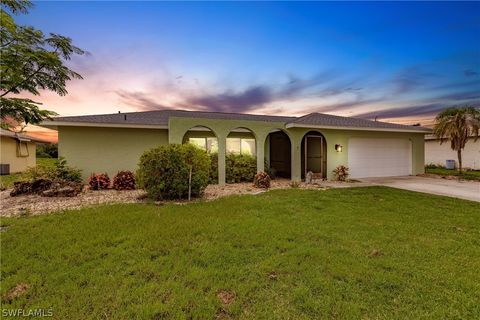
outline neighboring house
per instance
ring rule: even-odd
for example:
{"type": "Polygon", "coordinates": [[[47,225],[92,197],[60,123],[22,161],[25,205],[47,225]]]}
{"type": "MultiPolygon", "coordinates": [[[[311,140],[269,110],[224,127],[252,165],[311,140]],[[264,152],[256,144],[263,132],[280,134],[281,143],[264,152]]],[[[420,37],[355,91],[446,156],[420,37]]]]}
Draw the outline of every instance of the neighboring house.
{"type": "Polygon", "coordinates": [[[42,126],[58,130],[59,155],[65,157],[69,163],[83,170],[84,179],[92,172],[107,172],[110,176],[123,169],[136,170],[140,155],[147,149],[163,144],[191,142],[211,152],[218,152],[219,184],[225,183],[225,156],[227,152],[245,153],[255,155],[257,159],[257,170],[263,172],[265,163],[276,170],[280,175],[297,181],[303,178],[306,172],[311,171],[325,178],[332,179],[332,170],[339,165],[349,166],[351,178],[411,175],[424,173],[424,135],[431,131],[426,128],[314,113],[299,117],[293,117],[173,110],[155,111],[81,116],[59,117],[43,122],[42,126]]]}
{"type": "MultiPolygon", "coordinates": [[[[456,165],[458,168],[458,163],[457,152],[451,149],[451,144],[449,140],[447,140],[440,144],[440,139],[432,135],[425,135],[425,164],[433,164],[445,166],[447,160],[455,160],[456,165]]],[[[476,142],[473,136],[468,140],[462,152],[462,164],[464,168],[480,169],[480,138],[476,142]]]]}
{"type": "Polygon", "coordinates": [[[25,171],[29,167],[36,165],[36,142],[45,142],[45,141],[22,134],[9,131],[4,129],[0,129],[1,142],[0,147],[0,162],[2,169],[2,174],[16,173],[25,171]]]}

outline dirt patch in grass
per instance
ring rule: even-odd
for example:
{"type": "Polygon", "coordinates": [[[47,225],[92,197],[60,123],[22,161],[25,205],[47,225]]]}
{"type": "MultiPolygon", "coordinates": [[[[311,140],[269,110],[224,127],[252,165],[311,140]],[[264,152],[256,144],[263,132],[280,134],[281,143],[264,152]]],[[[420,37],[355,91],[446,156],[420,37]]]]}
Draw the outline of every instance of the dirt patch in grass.
{"type": "Polygon", "coordinates": [[[227,306],[234,302],[235,298],[235,294],[232,292],[224,290],[221,290],[217,295],[217,296],[224,306],[227,306]]]}
{"type": "Polygon", "coordinates": [[[24,283],[18,283],[14,288],[10,289],[2,299],[5,302],[9,303],[26,292],[28,290],[29,286],[28,284],[24,283]]]}
{"type": "Polygon", "coordinates": [[[369,257],[373,258],[382,256],[385,254],[382,251],[375,249],[369,254],[369,257]]]}

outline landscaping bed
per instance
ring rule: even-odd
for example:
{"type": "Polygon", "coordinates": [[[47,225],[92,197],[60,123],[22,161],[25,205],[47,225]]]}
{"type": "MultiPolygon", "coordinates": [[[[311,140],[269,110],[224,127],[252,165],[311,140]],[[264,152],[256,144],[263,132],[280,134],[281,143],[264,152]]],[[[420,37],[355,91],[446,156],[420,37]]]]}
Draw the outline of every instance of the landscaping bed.
{"type": "MultiPolygon", "coordinates": [[[[147,202],[145,190],[127,190],[119,191],[110,189],[106,190],[90,190],[86,187],[80,194],[72,197],[46,197],[38,195],[22,195],[10,197],[11,189],[0,192],[0,216],[36,215],[48,213],[54,211],[59,211],[71,209],[78,209],[98,204],[115,203],[140,203],[147,202]]],[[[207,186],[202,197],[192,201],[212,200],[231,195],[254,194],[260,194],[269,190],[263,189],[255,188],[253,183],[243,183],[227,184],[222,186],[214,184],[207,186]]],[[[300,183],[294,186],[295,188],[325,190],[329,188],[340,188],[370,185],[363,183],[353,183],[343,182],[325,181],[318,184],[310,184],[300,183]]],[[[270,190],[283,189],[289,189],[293,187],[289,179],[276,179],[271,181],[271,186],[270,190]]],[[[166,203],[170,202],[177,203],[180,201],[171,200],[173,201],[163,201],[166,203]]],[[[182,200],[181,204],[188,201],[182,200]]]]}
{"type": "Polygon", "coordinates": [[[78,209],[94,205],[110,203],[129,203],[140,202],[145,193],[143,190],[131,190],[127,191],[107,190],[102,190],[96,191],[86,190],[76,196],[70,197],[46,197],[38,195],[23,195],[12,197],[10,195],[11,190],[0,191],[0,203],[1,216],[35,215],[48,213],[54,211],[61,211],[71,209],[78,209]]]}
{"type": "Polygon", "coordinates": [[[447,169],[439,167],[437,168],[430,168],[426,167],[424,176],[434,177],[438,177],[446,179],[461,180],[467,180],[480,181],[480,171],[464,171],[460,174],[456,169],[447,169]]]}

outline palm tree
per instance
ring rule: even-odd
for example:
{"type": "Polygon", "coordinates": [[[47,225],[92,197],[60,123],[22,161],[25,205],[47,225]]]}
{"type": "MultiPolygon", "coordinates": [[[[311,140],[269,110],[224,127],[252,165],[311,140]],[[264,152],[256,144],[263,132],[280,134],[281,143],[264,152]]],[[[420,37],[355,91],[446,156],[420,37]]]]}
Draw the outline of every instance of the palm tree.
{"type": "Polygon", "coordinates": [[[470,106],[467,106],[459,108],[455,107],[448,108],[440,113],[436,116],[433,131],[434,135],[440,139],[440,144],[449,139],[451,143],[451,149],[457,152],[459,167],[459,173],[462,173],[462,149],[464,149],[466,143],[471,136],[475,137],[475,142],[478,138],[480,129],[480,109],[470,106]]]}

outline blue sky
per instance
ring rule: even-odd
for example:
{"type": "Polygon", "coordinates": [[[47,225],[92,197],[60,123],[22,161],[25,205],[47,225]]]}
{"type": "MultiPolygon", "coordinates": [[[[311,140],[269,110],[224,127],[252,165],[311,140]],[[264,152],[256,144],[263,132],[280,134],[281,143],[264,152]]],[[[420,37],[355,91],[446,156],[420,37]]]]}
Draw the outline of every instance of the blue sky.
{"type": "Polygon", "coordinates": [[[89,55],[75,58],[68,63],[85,78],[68,84],[69,95],[63,98],[47,92],[36,100],[45,101],[45,106],[63,115],[101,113],[172,108],[231,112],[300,115],[310,112],[322,112],[340,115],[373,118],[401,123],[430,123],[435,113],[448,106],[470,104],[480,106],[480,3],[407,2],[226,2],[36,2],[30,14],[16,18],[19,23],[32,25],[46,32],[55,32],[71,37],[77,45],[88,51],[89,55]]]}

